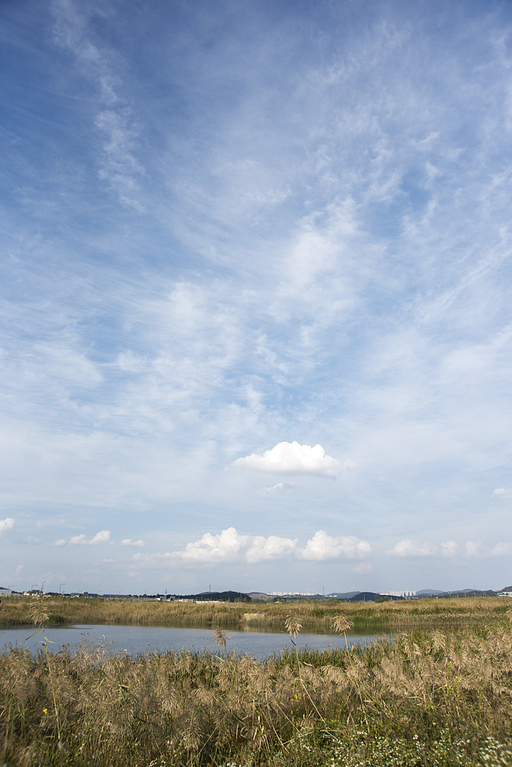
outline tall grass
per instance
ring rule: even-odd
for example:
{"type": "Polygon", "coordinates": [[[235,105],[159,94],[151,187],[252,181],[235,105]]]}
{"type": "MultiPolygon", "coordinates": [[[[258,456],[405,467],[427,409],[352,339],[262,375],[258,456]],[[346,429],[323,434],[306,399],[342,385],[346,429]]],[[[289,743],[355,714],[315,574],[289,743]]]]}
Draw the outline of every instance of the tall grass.
{"type": "MultiPolygon", "coordinates": [[[[168,652],[131,656],[111,654],[107,646],[83,644],[75,654],[64,650],[50,654],[51,671],[45,651],[35,656],[15,647],[0,657],[0,763],[12,767],[76,766],[151,767],[233,766],[306,767],[421,765],[466,766],[512,764],[511,736],[512,698],[512,630],[506,618],[501,624],[448,632],[438,629],[431,632],[413,631],[390,642],[380,641],[366,648],[340,649],[326,652],[300,651],[292,644],[289,652],[260,662],[249,656],[238,657],[229,652],[229,639],[223,632],[217,633],[219,653],[168,652]]],[[[300,628],[290,615],[289,630],[293,639],[300,628]]]]}
{"type": "MultiPolygon", "coordinates": [[[[291,616],[301,623],[304,631],[332,632],[332,621],[340,615],[351,623],[355,632],[378,633],[439,626],[474,625],[502,618],[509,606],[509,600],[502,598],[431,599],[412,601],[376,603],[308,602],[285,604],[278,603],[251,605],[244,603],[198,604],[174,602],[106,601],[99,599],[76,599],[54,597],[45,599],[45,607],[50,623],[113,624],[212,628],[216,626],[231,629],[249,625],[253,628],[285,631],[287,617],[291,616]],[[259,619],[247,621],[244,616],[250,612],[258,613],[259,619]]],[[[0,607],[0,626],[30,624],[30,599],[10,597],[2,600],[0,607]]]]}

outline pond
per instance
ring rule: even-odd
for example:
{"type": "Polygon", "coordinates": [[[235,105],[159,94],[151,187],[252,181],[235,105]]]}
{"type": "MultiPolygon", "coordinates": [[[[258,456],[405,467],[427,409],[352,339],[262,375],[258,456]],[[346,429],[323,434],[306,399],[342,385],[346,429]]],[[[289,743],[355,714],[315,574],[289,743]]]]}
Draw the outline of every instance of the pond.
{"type": "MultiPolygon", "coordinates": [[[[30,637],[37,630],[32,626],[0,628],[0,651],[6,652],[9,647],[27,647],[33,652],[43,647],[44,636],[53,643],[47,646],[52,652],[69,645],[70,652],[74,650],[84,641],[93,644],[101,643],[113,652],[135,655],[149,651],[163,652],[185,648],[191,651],[205,651],[218,653],[219,649],[211,630],[192,628],[180,628],[110,625],[76,625],[45,628],[43,633],[30,637]]],[[[249,631],[230,630],[225,632],[229,637],[226,644],[226,650],[240,655],[249,654],[260,660],[287,649],[293,649],[290,637],[285,633],[258,632],[253,629],[249,631]]],[[[298,635],[295,641],[300,650],[305,647],[319,651],[345,647],[345,637],[341,635],[304,633],[298,635]]],[[[378,636],[346,634],[348,646],[372,643],[378,636]]]]}

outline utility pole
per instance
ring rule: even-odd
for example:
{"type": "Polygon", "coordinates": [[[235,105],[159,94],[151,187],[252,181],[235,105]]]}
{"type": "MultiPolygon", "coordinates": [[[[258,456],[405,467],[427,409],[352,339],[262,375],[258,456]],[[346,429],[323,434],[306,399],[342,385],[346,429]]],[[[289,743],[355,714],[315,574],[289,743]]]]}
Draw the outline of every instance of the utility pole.
{"type": "Polygon", "coordinates": [[[66,582],[62,582],[64,583],[60,583],[59,592],[60,595],[61,593],[62,585],[66,585],[66,582]]]}

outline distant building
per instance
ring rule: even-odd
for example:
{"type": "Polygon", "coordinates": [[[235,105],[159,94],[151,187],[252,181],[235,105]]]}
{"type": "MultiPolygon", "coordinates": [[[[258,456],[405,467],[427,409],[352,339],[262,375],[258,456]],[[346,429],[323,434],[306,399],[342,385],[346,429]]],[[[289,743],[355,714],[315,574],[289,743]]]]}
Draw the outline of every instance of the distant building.
{"type": "Polygon", "coordinates": [[[398,591],[390,591],[383,593],[382,592],[382,596],[391,596],[407,598],[411,598],[416,596],[416,592],[415,591],[407,590],[402,590],[398,591]]]}

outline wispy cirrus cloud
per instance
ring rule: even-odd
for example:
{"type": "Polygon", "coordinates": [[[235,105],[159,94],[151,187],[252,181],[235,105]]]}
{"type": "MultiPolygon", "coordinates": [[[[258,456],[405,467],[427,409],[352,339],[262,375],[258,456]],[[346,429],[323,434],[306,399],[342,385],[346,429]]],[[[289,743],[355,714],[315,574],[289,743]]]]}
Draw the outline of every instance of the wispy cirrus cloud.
{"type": "Polygon", "coordinates": [[[121,75],[123,60],[119,53],[111,49],[94,34],[91,22],[92,10],[85,4],[79,4],[69,0],[56,0],[53,4],[55,42],[70,52],[83,76],[96,84],[98,103],[94,125],[104,137],[103,152],[99,162],[100,168],[97,174],[117,195],[121,203],[142,213],[146,212],[141,196],[139,182],[144,173],[144,168],[135,155],[135,145],[139,129],[125,94],[126,90],[121,75]]]}
{"type": "Polygon", "coordinates": [[[267,488],[261,491],[261,495],[266,496],[270,496],[275,495],[279,496],[290,492],[294,490],[296,486],[292,483],[288,482],[282,482],[267,488]]]}

